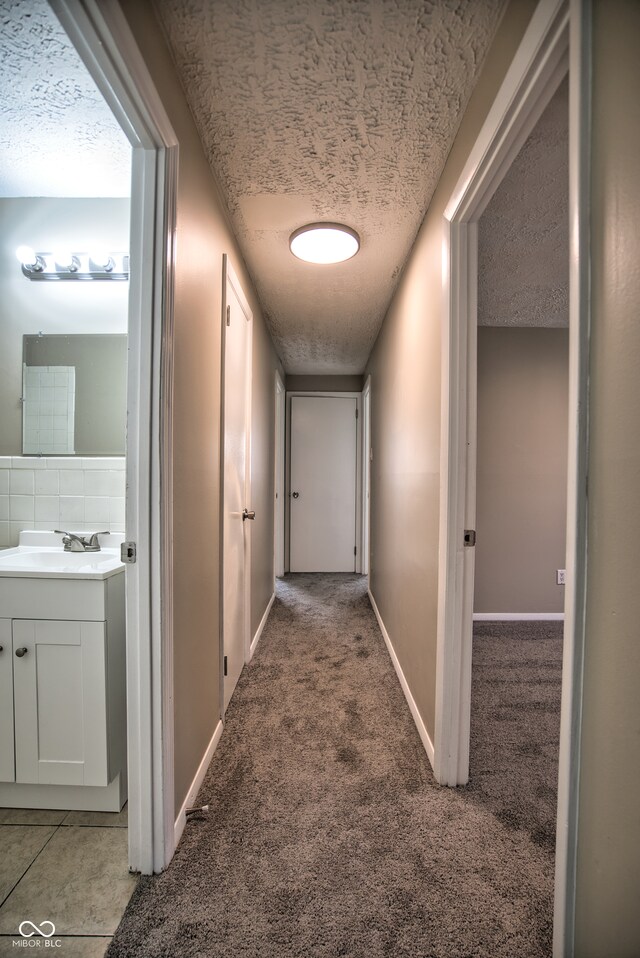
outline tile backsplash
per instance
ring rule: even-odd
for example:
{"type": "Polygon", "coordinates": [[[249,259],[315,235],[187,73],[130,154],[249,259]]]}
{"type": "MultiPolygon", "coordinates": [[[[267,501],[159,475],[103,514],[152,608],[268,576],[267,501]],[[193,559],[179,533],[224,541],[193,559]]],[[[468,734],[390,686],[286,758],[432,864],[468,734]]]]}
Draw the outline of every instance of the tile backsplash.
{"type": "Polygon", "coordinates": [[[66,529],[70,531],[96,531],[125,532],[125,457],[91,458],[43,457],[0,457],[0,548],[17,546],[20,531],[27,529],[41,530],[66,529]]]}

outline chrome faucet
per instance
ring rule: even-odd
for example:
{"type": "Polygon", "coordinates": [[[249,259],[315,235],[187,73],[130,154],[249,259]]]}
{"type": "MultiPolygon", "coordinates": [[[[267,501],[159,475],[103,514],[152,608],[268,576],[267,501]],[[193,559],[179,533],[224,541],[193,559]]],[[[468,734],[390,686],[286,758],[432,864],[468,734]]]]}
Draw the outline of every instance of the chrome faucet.
{"type": "Polygon", "coordinates": [[[107,531],[91,533],[87,536],[79,535],[59,530],[54,530],[55,533],[63,536],[62,540],[65,552],[96,552],[101,550],[100,543],[98,537],[109,533],[107,531]]]}

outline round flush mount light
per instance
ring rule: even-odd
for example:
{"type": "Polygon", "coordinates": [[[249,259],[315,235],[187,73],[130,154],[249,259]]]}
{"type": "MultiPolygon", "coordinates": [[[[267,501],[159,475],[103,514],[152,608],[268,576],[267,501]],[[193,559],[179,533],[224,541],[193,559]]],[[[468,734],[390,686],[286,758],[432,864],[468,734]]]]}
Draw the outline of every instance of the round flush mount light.
{"type": "Polygon", "coordinates": [[[353,257],[358,251],[360,247],[360,240],[356,231],[344,225],[333,223],[314,223],[302,227],[296,230],[291,234],[289,242],[291,252],[298,258],[306,262],[317,264],[332,264],[345,261],[353,257]]]}

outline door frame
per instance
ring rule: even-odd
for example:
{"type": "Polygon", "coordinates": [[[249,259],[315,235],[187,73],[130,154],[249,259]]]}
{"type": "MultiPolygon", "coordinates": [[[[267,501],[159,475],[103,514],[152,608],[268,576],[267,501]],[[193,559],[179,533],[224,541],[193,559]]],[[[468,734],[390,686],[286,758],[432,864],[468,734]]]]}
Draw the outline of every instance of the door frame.
{"type": "Polygon", "coordinates": [[[128,814],[129,870],[149,874],[164,870],[174,854],[173,668],[172,473],[173,334],[175,241],[179,142],[123,12],[116,0],[49,0],[51,6],[131,144],[132,168],[130,255],[132,264],[129,293],[126,475],[126,538],[137,543],[137,562],[126,567],[127,669],[128,814]]]}
{"type": "Polygon", "coordinates": [[[285,439],[286,395],[285,386],[280,373],[276,369],[275,376],[275,413],[274,485],[275,492],[274,511],[274,591],[276,578],[284,576],[285,568],[285,439]]]}
{"type": "Polygon", "coordinates": [[[371,376],[368,374],[362,392],[362,526],[361,549],[361,571],[363,575],[368,575],[370,570],[370,505],[371,473],[371,376]]]}
{"type": "Polygon", "coordinates": [[[286,392],[286,431],[285,476],[286,493],[285,512],[285,571],[290,572],[290,545],[291,525],[290,521],[291,507],[291,490],[290,486],[291,470],[291,398],[296,397],[355,398],[357,411],[356,430],[356,532],[355,541],[357,549],[355,568],[355,573],[361,573],[362,561],[362,445],[361,433],[362,413],[362,391],[326,391],[294,390],[286,392]]]}
{"type": "Polygon", "coordinates": [[[446,208],[443,226],[443,268],[442,419],[440,540],[434,772],[439,783],[453,786],[468,781],[471,677],[471,641],[473,598],[473,548],[464,548],[463,530],[475,527],[475,473],[477,241],[477,221],[567,70],[570,74],[569,134],[570,306],[570,344],[566,586],[555,886],[554,956],[573,956],[580,730],[587,552],[586,531],[586,492],[588,436],[589,279],[588,214],[590,30],[590,0],[541,0],[536,10],[446,208]]]}
{"type": "MultiPolygon", "coordinates": [[[[219,637],[220,719],[224,722],[225,710],[224,669],[225,640],[224,631],[224,537],[225,493],[225,439],[226,419],[225,410],[227,302],[227,282],[231,285],[237,297],[248,324],[245,363],[245,475],[244,490],[245,508],[251,509],[251,455],[252,389],[253,323],[253,314],[238,277],[228,255],[224,252],[222,259],[221,365],[220,396],[220,516],[219,551],[219,637]]],[[[251,524],[244,523],[244,621],[243,650],[245,665],[251,660],[251,524]]]]}

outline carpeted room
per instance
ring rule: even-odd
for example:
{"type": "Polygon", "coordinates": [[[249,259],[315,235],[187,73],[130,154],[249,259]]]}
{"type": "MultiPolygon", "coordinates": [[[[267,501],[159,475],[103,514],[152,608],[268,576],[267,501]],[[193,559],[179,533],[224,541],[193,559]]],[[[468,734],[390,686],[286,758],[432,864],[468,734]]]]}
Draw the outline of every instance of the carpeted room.
{"type": "Polygon", "coordinates": [[[532,629],[527,637],[510,638],[506,626],[479,628],[475,651],[472,782],[465,788],[440,788],[435,781],[367,597],[367,579],[356,575],[291,575],[279,581],[277,598],[251,667],[244,671],[228,713],[225,733],[197,799],[211,810],[190,820],[171,866],[163,875],[140,880],[108,956],[239,955],[264,958],[303,956],[433,956],[437,958],[542,958],[550,953],[554,861],[549,813],[555,760],[550,745],[558,723],[559,630],[532,629]]]}

